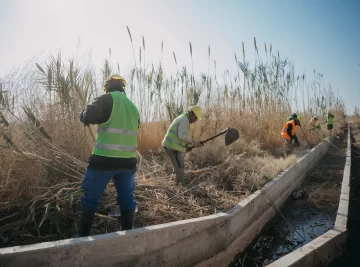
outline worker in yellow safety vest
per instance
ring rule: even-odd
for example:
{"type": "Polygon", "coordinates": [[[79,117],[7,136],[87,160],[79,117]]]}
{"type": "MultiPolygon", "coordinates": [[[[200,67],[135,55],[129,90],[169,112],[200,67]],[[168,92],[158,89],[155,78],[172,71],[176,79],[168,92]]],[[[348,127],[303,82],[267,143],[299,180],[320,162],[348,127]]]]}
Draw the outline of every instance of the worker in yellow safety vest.
{"type": "Polygon", "coordinates": [[[169,127],[165,136],[162,142],[162,144],[173,165],[176,176],[175,181],[177,185],[180,184],[184,185],[184,161],[182,153],[186,151],[188,146],[202,147],[201,141],[193,140],[190,136],[190,124],[195,123],[198,119],[200,120],[202,116],[202,111],[201,107],[196,105],[189,108],[188,112],[182,114],[175,118],[169,127]]]}
{"type": "Polygon", "coordinates": [[[125,91],[126,82],[120,75],[112,75],[105,81],[103,89],[104,94],[98,97],[81,112],[80,116],[80,120],[86,127],[90,124],[98,124],[97,135],[92,153],[88,162],[88,166],[84,175],[84,180],[82,184],[83,194],[81,199],[82,209],[80,225],[79,236],[88,236],[92,226],[95,212],[99,204],[103,193],[110,180],[113,179],[117,193],[117,202],[120,208],[122,231],[134,228],[134,220],[136,205],[133,193],[135,189],[135,176],[137,160],[136,158],[137,142],[137,138],[140,119],[139,111],[133,102],[126,96],[125,91]]]}
{"type": "Polygon", "coordinates": [[[335,117],[329,110],[325,118],[325,121],[327,125],[328,130],[331,132],[333,128],[333,118],[335,117]]]}

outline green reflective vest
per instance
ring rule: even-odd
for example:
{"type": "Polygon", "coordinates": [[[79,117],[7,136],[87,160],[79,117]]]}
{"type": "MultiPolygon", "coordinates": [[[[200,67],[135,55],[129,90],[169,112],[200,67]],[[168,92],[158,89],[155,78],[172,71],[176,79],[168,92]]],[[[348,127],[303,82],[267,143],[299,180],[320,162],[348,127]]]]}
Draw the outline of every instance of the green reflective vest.
{"type": "Polygon", "coordinates": [[[326,123],[329,124],[333,124],[333,115],[331,114],[327,114],[326,117],[326,123]]]}
{"type": "MultiPolygon", "coordinates": [[[[185,152],[186,150],[186,142],[182,141],[178,136],[178,128],[180,121],[183,117],[188,119],[187,113],[183,113],[185,114],[180,115],[176,118],[173,121],[169,127],[167,132],[162,142],[162,146],[178,151],[185,152]]],[[[190,132],[190,129],[188,129],[188,136],[190,132]]]]}
{"type": "Polygon", "coordinates": [[[109,120],[102,124],[98,125],[97,136],[92,154],[101,156],[117,158],[132,158],[136,157],[139,112],[136,106],[128,99],[126,95],[120,92],[109,92],[113,99],[113,108],[109,120]]]}

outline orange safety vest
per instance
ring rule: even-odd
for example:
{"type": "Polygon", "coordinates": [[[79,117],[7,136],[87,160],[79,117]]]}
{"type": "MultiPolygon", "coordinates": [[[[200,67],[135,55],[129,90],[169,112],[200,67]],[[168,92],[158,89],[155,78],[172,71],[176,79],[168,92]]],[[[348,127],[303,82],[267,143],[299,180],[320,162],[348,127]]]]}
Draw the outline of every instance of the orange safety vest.
{"type": "Polygon", "coordinates": [[[288,129],[288,125],[291,124],[292,124],[292,135],[294,135],[296,131],[296,125],[294,120],[292,120],[290,121],[285,123],[281,133],[282,136],[287,139],[290,139],[290,137],[287,132],[288,129]]]}

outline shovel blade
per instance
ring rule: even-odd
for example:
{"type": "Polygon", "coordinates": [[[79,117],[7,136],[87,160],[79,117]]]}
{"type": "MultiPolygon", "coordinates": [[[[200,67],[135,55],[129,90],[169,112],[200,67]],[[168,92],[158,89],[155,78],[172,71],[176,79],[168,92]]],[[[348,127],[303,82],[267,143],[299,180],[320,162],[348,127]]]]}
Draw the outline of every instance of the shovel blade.
{"type": "Polygon", "coordinates": [[[228,128],[226,133],[225,136],[225,145],[227,146],[229,145],[238,139],[239,139],[240,136],[238,131],[234,128],[228,128]]]}
{"type": "MultiPolygon", "coordinates": [[[[108,216],[111,217],[119,217],[121,216],[121,212],[119,206],[117,205],[112,207],[111,208],[109,212],[108,211],[108,216]]],[[[135,208],[135,213],[139,212],[138,211],[138,207],[135,208]]]]}
{"type": "Polygon", "coordinates": [[[120,217],[121,215],[120,210],[118,204],[117,206],[111,207],[110,211],[108,212],[108,216],[111,217],[120,217]]]}

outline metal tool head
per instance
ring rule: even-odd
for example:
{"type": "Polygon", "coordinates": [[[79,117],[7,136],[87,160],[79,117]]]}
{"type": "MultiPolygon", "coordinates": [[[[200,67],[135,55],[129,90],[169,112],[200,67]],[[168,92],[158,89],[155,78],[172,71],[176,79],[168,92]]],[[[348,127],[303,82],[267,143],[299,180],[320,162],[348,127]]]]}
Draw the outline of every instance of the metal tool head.
{"type": "Polygon", "coordinates": [[[118,205],[117,205],[113,207],[111,207],[111,208],[109,212],[108,211],[108,216],[111,217],[119,217],[121,216],[120,209],[118,205]]]}
{"type": "MultiPolygon", "coordinates": [[[[111,217],[120,217],[121,215],[120,207],[117,205],[112,207],[111,206],[109,213],[108,211],[108,216],[111,217]]],[[[138,211],[138,207],[135,208],[135,213],[139,212],[138,211]]]]}
{"type": "Polygon", "coordinates": [[[225,145],[227,146],[229,145],[238,139],[239,139],[240,136],[238,131],[234,128],[228,128],[225,135],[225,145]]]}

